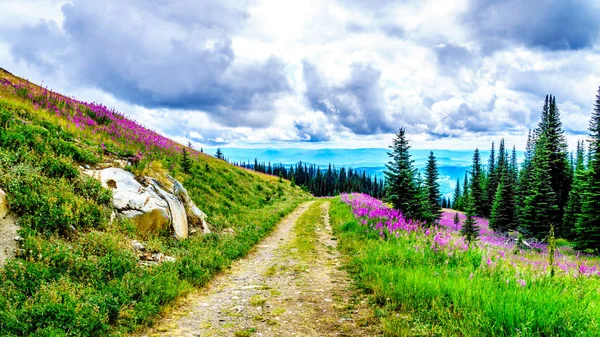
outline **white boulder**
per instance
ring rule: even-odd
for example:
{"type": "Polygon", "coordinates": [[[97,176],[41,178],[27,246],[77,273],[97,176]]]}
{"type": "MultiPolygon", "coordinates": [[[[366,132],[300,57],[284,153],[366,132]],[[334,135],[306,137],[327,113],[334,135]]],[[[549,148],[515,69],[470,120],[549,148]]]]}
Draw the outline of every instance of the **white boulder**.
{"type": "Polygon", "coordinates": [[[170,176],[166,177],[172,181],[174,186],[172,190],[164,186],[156,179],[149,177],[142,177],[145,186],[138,181],[133,174],[120,168],[111,167],[100,170],[90,170],[84,171],[89,175],[99,180],[105,188],[113,189],[113,204],[118,211],[134,221],[141,233],[155,232],[172,228],[176,238],[187,238],[189,234],[189,225],[200,225],[205,233],[210,232],[206,221],[207,215],[197,208],[180,182],[170,176]]]}

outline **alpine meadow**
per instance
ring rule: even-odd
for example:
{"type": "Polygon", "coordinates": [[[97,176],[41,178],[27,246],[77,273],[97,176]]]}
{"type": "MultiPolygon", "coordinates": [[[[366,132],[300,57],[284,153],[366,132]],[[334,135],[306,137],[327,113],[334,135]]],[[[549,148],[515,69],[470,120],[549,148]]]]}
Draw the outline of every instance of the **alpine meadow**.
{"type": "Polygon", "coordinates": [[[600,3],[593,0],[457,0],[353,1],[337,0],[279,1],[7,0],[0,4],[0,336],[262,337],[407,336],[507,336],[540,337],[600,336],[600,3]]]}

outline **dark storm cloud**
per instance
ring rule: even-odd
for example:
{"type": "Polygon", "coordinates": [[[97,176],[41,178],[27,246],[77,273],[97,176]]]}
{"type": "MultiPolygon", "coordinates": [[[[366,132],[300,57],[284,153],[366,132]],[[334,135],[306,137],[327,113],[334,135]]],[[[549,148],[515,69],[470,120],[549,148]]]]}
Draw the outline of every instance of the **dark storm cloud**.
{"type": "Polygon", "coordinates": [[[381,72],[370,65],[355,63],[351,65],[350,77],[343,83],[336,85],[329,85],[319,73],[315,66],[309,62],[305,61],[303,67],[304,78],[307,88],[306,97],[312,109],[321,111],[334,123],[347,128],[356,134],[362,135],[393,132],[395,128],[385,114],[385,99],[380,82],[381,72]]]}
{"type": "Polygon", "coordinates": [[[590,0],[542,0],[534,1],[512,0],[474,0],[464,18],[476,38],[480,43],[484,51],[488,52],[517,43],[523,44],[529,47],[541,47],[553,50],[560,50],[581,49],[591,47],[597,39],[600,28],[600,8],[596,1],[590,0]]]}
{"type": "Polygon", "coordinates": [[[200,1],[167,2],[154,0],[88,2],[77,0],[62,7],[64,18],[62,28],[53,22],[42,22],[35,26],[23,28],[18,39],[14,41],[11,49],[14,57],[46,70],[62,68],[83,83],[100,88],[124,100],[148,107],[160,107],[206,111],[219,123],[230,126],[242,125],[256,127],[268,126],[272,121],[271,102],[290,88],[282,60],[272,57],[263,62],[248,62],[237,60],[232,48],[231,35],[243,28],[246,17],[243,4],[238,5],[234,2],[200,1]]]}

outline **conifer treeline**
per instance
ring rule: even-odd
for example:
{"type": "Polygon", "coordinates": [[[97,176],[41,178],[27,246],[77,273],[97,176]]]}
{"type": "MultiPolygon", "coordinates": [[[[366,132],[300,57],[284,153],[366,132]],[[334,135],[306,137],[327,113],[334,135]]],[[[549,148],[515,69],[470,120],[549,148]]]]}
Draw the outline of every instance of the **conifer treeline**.
{"type": "MultiPolygon", "coordinates": [[[[516,231],[541,240],[546,238],[552,225],[556,230],[558,236],[574,241],[577,249],[600,252],[600,92],[599,88],[590,124],[589,150],[586,157],[584,141],[578,142],[576,153],[569,154],[557,104],[554,95],[546,96],[539,123],[535,130],[529,132],[524,161],[519,169],[515,147],[510,153],[501,139],[497,152],[493,142],[487,165],[483,165],[479,150],[475,150],[471,169],[462,181],[457,181],[451,207],[476,216],[487,217],[491,228],[501,232],[516,231]]],[[[386,199],[408,217],[419,220],[435,221],[436,208],[431,207],[437,195],[431,193],[437,187],[426,178],[424,188],[408,154],[409,145],[401,128],[394,141],[390,155],[392,159],[388,165],[386,192],[386,199]],[[430,197],[424,198],[421,189],[429,193],[430,197]]],[[[448,206],[448,200],[441,200],[442,206],[448,206]]]]}
{"type": "Polygon", "coordinates": [[[340,193],[345,193],[358,192],[367,194],[376,198],[382,198],[384,184],[383,179],[379,179],[353,169],[343,167],[339,170],[330,164],[327,169],[322,169],[314,164],[310,165],[300,162],[288,168],[282,164],[272,165],[270,163],[259,163],[257,159],[253,163],[236,163],[236,165],[259,172],[276,176],[292,181],[292,183],[305,188],[311,193],[316,196],[334,196],[340,193]]]}

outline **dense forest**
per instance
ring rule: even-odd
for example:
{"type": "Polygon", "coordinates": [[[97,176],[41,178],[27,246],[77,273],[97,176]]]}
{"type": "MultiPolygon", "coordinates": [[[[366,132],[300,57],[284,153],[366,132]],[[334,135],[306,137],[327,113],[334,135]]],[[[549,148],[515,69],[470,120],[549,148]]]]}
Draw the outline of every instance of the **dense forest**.
{"type": "Polygon", "coordinates": [[[314,164],[310,165],[300,162],[294,165],[287,167],[282,164],[271,165],[271,163],[262,163],[255,159],[254,163],[240,162],[242,163],[232,163],[237,166],[280,177],[280,178],[290,180],[293,184],[301,186],[314,195],[319,197],[326,196],[333,196],[343,193],[357,192],[367,194],[376,198],[382,198],[384,195],[384,181],[376,177],[372,177],[364,172],[360,172],[351,168],[345,168],[337,169],[329,163],[328,169],[323,169],[314,164]]]}
{"type": "MultiPolygon", "coordinates": [[[[239,167],[274,176],[291,181],[293,186],[297,185],[314,195],[318,197],[335,196],[341,193],[352,193],[354,192],[363,193],[379,199],[384,198],[384,189],[385,183],[383,179],[379,179],[366,174],[366,172],[343,167],[338,170],[331,163],[326,170],[321,168],[315,164],[307,164],[300,161],[294,165],[273,164],[262,162],[255,158],[254,162],[233,162],[226,158],[222,150],[218,147],[214,157],[225,161],[239,167]]],[[[183,167],[187,166],[189,151],[183,148],[183,167]]],[[[450,205],[450,200],[441,200],[444,205],[450,205]]],[[[204,153],[204,149],[202,147],[199,152],[204,153]]],[[[192,148],[191,142],[187,147],[192,148]]]]}
{"type": "MultiPolygon", "coordinates": [[[[424,180],[413,166],[405,131],[402,127],[397,134],[391,147],[390,160],[386,174],[385,198],[404,213],[405,217],[423,221],[429,224],[435,223],[440,215],[440,204],[465,212],[468,220],[475,216],[489,218],[490,227],[496,231],[507,232],[514,231],[531,238],[547,240],[550,234],[573,241],[577,249],[597,253],[600,248],[600,93],[599,89],[589,127],[590,132],[587,150],[585,141],[579,141],[576,152],[569,153],[556,99],[553,95],[546,96],[539,123],[534,130],[530,130],[523,163],[517,164],[515,147],[510,151],[505,146],[504,140],[500,141],[498,150],[492,142],[490,156],[485,166],[477,148],[474,152],[472,165],[462,182],[457,180],[453,201],[440,200],[435,157],[431,152],[424,180]]],[[[466,233],[476,236],[476,228],[465,228],[466,233]]],[[[463,226],[472,221],[464,221],[463,226]]]]}

